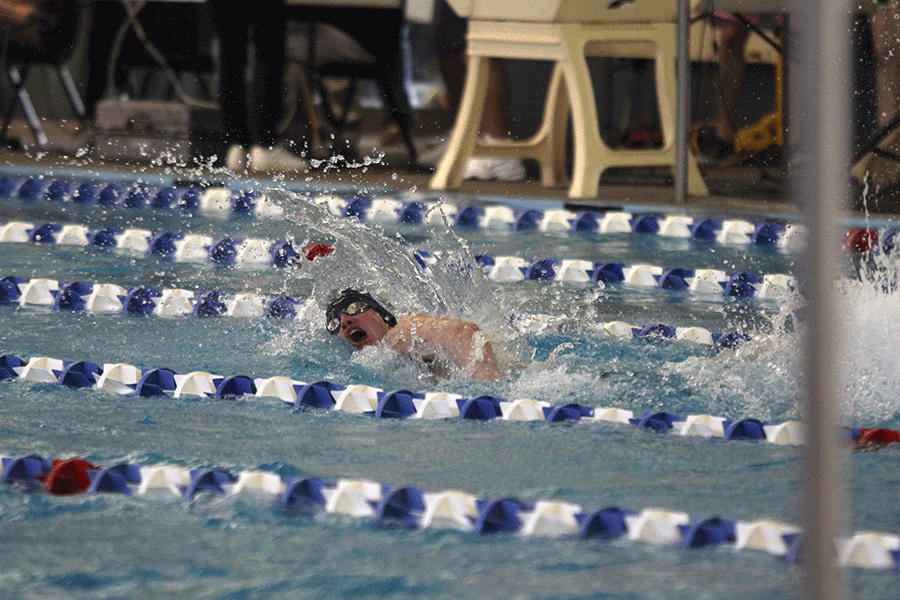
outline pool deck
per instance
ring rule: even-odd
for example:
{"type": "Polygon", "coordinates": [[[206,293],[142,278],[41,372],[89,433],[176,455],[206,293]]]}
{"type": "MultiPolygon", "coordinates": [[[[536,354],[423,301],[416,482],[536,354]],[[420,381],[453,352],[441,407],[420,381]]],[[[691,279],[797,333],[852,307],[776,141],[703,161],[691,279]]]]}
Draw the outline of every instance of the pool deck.
{"type": "MultiPolygon", "coordinates": [[[[566,187],[543,187],[534,175],[524,182],[466,181],[457,192],[470,198],[472,202],[501,202],[550,207],[564,205],[569,208],[607,208],[638,207],[642,209],[721,216],[742,215],[789,219],[797,217],[800,212],[790,198],[790,187],[786,170],[780,166],[725,166],[707,165],[700,167],[711,194],[705,197],[689,196],[684,204],[676,203],[670,168],[610,169],[603,175],[596,198],[568,199],[566,187]]],[[[125,162],[102,159],[82,149],[87,135],[71,123],[49,121],[43,124],[54,148],[43,153],[27,149],[0,149],[0,170],[58,174],[87,172],[96,177],[108,172],[120,177],[131,175],[143,177],[163,175],[179,179],[201,179],[201,169],[185,169],[183,174],[169,165],[154,164],[150,161],[125,162]]],[[[384,154],[381,163],[362,168],[319,168],[303,174],[285,175],[283,181],[287,183],[318,183],[337,186],[353,185],[368,190],[429,191],[430,173],[409,168],[404,150],[399,147],[381,147],[384,154]]],[[[860,190],[848,182],[848,206],[844,217],[850,221],[864,222],[868,216],[878,221],[900,220],[900,202],[890,197],[881,198],[866,210],[862,205],[860,190]]],[[[23,123],[14,121],[11,134],[27,144],[31,138],[23,123]]],[[[227,175],[220,170],[211,177],[220,180],[227,175]]],[[[254,175],[262,181],[275,175],[254,175]]],[[[425,143],[417,138],[417,145],[425,143]]]]}

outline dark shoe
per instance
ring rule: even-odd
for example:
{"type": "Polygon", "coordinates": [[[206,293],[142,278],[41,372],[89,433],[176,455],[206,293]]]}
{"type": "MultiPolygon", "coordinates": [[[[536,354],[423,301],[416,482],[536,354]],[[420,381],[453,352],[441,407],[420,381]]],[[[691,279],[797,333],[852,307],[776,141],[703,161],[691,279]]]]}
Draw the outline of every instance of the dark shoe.
{"type": "Polygon", "coordinates": [[[713,126],[702,126],[696,132],[694,138],[694,149],[695,153],[715,162],[720,162],[734,154],[735,151],[733,143],[725,141],[718,136],[713,126]]]}

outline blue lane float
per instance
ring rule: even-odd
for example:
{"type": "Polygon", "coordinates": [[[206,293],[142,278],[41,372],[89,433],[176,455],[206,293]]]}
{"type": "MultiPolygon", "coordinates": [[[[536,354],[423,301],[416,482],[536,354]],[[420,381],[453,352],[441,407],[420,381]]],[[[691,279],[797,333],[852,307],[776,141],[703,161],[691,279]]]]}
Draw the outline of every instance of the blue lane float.
{"type": "MultiPolygon", "coordinates": [[[[332,481],[316,477],[284,478],[269,471],[242,471],[236,474],[224,469],[187,469],[170,465],[139,465],[122,462],[102,467],[78,458],[49,459],[34,455],[0,457],[2,483],[34,493],[43,492],[58,495],[87,494],[111,494],[167,500],[215,502],[218,497],[241,496],[268,503],[275,511],[294,516],[313,516],[319,512],[372,521],[383,529],[448,529],[485,536],[524,536],[603,541],[625,540],[687,550],[714,547],[761,551],[794,563],[801,559],[802,530],[793,525],[768,519],[743,521],[716,516],[703,516],[657,508],[634,509],[612,506],[594,509],[562,500],[524,501],[515,497],[479,497],[460,490],[430,491],[413,486],[395,486],[364,479],[340,479],[332,481]]],[[[869,531],[847,535],[835,541],[838,561],[842,566],[895,570],[900,569],[900,535],[869,531]]]]}
{"type": "MultiPolygon", "coordinates": [[[[773,425],[750,417],[736,420],[704,414],[684,416],[666,412],[648,412],[636,417],[632,411],[613,407],[594,407],[572,403],[556,405],[532,399],[508,399],[489,396],[469,398],[445,392],[414,392],[407,390],[388,391],[365,385],[345,385],[328,381],[304,382],[281,376],[261,378],[244,375],[219,376],[205,372],[178,373],[169,368],[142,368],[124,363],[99,364],[88,361],[68,361],[47,357],[33,357],[26,361],[14,355],[1,355],[0,360],[0,380],[19,379],[25,381],[57,384],[74,389],[93,388],[120,395],[188,397],[227,399],[253,397],[279,400],[295,409],[335,410],[381,418],[446,419],[565,422],[603,422],[629,424],[654,431],[731,440],[750,440],[781,445],[802,445],[805,441],[805,426],[796,420],[773,425]]],[[[862,446],[877,446],[899,442],[900,433],[883,429],[856,428],[845,430],[848,442],[862,446]]]]}
{"type": "MultiPolygon", "coordinates": [[[[397,194],[367,195],[356,192],[343,195],[306,190],[303,195],[326,208],[334,216],[373,222],[415,225],[449,223],[454,227],[504,230],[518,232],[578,233],[613,234],[633,233],[695,240],[699,242],[729,245],[751,245],[794,252],[802,246],[806,235],[803,227],[793,223],[753,222],[744,220],[603,210],[572,211],[565,209],[539,210],[532,209],[516,210],[504,205],[494,204],[459,206],[446,199],[424,202],[420,199],[408,200],[397,194]]],[[[0,197],[30,202],[69,202],[110,207],[118,206],[132,210],[142,209],[198,211],[208,215],[265,218],[284,218],[283,210],[262,190],[191,186],[154,186],[141,183],[97,183],[7,176],[0,178],[0,197]]]]}
{"type": "MultiPolygon", "coordinates": [[[[488,279],[500,283],[510,283],[526,281],[583,284],[597,283],[661,289],[676,292],[687,292],[728,297],[770,299],[784,298],[799,289],[796,280],[792,275],[737,272],[727,272],[719,269],[703,268],[696,269],[678,268],[665,268],[657,265],[608,263],[579,259],[540,258],[528,260],[518,256],[498,256],[479,254],[474,257],[488,279]]],[[[440,261],[440,256],[417,250],[414,256],[421,266],[427,267],[440,261]]]]}
{"type": "MultiPolygon", "coordinates": [[[[718,269],[667,268],[645,264],[632,265],[563,258],[537,258],[528,260],[515,256],[494,256],[482,254],[475,257],[488,279],[500,283],[508,283],[524,281],[618,284],[741,298],[779,298],[798,289],[795,277],[785,274],[770,274],[722,271],[718,269]]],[[[146,256],[153,256],[188,262],[211,262],[222,265],[294,267],[302,255],[289,241],[254,238],[213,237],[201,234],[185,234],[134,229],[101,228],[92,230],[81,224],[34,223],[14,221],[0,224],[0,242],[28,242],[42,244],[77,245],[118,249],[146,256]]],[[[412,255],[423,268],[437,264],[443,257],[418,249],[412,255]]]]}
{"type": "Polygon", "coordinates": [[[38,244],[72,245],[87,247],[117,249],[140,255],[157,257],[186,262],[211,262],[227,265],[272,266],[277,267],[293,266],[301,256],[289,241],[252,238],[213,237],[200,234],[183,234],[165,231],[161,232],[132,228],[127,229],[106,227],[91,229],[83,224],[37,223],[11,221],[0,225],[0,242],[28,242],[38,244]]]}
{"type": "Polygon", "coordinates": [[[250,293],[228,294],[216,291],[201,292],[176,288],[159,290],[149,286],[122,287],[115,284],[94,284],[83,282],[62,282],[44,278],[24,279],[14,276],[0,277],[0,305],[43,306],[62,311],[81,311],[99,313],[119,313],[137,315],[213,317],[259,317],[292,319],[296,317],[296,306],[301,300],[284,296],[267,296],[250,293]]]}
{"type": "MultiPolygon", "coordinates": [[[[571,403],[556,405],[533,399],[509,399],[491,396],[465,397],[447,392],[398,390],[390,391],[359,384],[345,385],[330,381],[302,382],[285,376],[253,377],[246,375],[223,376],[201,371],[182,373],[166,368],[144,368],[124,363],[107,363],[102,365],[88,361],[69,361],[48,357],[33,357],[26,361],[14,355],[2,355],[0,359],[0,379],[53,383],[73,389],[92,388],[119,395],[186,397],[218,399],[255,398],[273,399],[298,410],[333,410],[379,418],[404,419],[461,419],[475,421],[542,421],[547,423],[600,422],[627,424],[650,430],[677,435],[764,442],[780,445],[802,445],[805,441],[805,426],[796,420],[773,425],[753,418],[731,419],[709,415],[683,415],[665,412],[648,412],[636,417],[633,411],[612,407],[597,407],[571,403]]],[[[859,440],[867,433],[869,441],[876,440],[870,429],[848,430],[850,441],[859,440]]]]}
{"type": "MultiPolygon", "coordinates": [[[[297,307],[305,300],[283,296],[268,296],[250,293],[226,293],[218,291],[200,292],[176,288],[158,290],[150,286],[140,285],[126,288],[113,284],[94,284],[83,282],[62,282],[45,278],[24,279],[16,276],[0,277],[0,305],[12,305],[53,308],[62,311],[82,311],[96,313],[117,313],[150,316],[214,318],[221,317],[292,319],[298,318],[297,307]]],[[[619,321],[598,324],[598,331],[621,338],[667,338],[709,346],[717,351],[727,348],[735,348],[751,337],[737,332],[714,332],[698,327],[681,327],[665,324],[653,324],[635,326],[619,321]]]]}

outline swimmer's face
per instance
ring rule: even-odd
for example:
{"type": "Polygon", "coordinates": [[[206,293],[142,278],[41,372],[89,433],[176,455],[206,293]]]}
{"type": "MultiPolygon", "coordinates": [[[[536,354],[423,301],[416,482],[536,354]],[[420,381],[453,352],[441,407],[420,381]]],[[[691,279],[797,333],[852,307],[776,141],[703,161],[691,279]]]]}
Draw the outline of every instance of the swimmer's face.
{"type": "Polygon", "coordinates": [[[356,315],[340,314],[340,327],[335,335],[347,341],[356,349],[360,349],[366,346],[375,345],[382,340],[390,328],[379,313],[370,307],[366,310],[356,315]]]}

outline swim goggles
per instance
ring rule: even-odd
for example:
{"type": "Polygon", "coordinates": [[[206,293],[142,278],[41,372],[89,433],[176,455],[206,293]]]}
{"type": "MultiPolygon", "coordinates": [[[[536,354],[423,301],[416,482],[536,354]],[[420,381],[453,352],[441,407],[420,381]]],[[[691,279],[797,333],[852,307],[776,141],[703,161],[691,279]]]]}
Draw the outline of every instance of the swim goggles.
{"type": "Polygon", "coordinates": [[[341,310],[336,317],[330,319],[326,325],[326,330],[332,334],[336,334],[340,328],[341,322],[341,315],[345,314],[349,316],[355,316],[360,314],[371,308],[371,305],[365,301],[359,300],[351,303],[341,310]]]}

